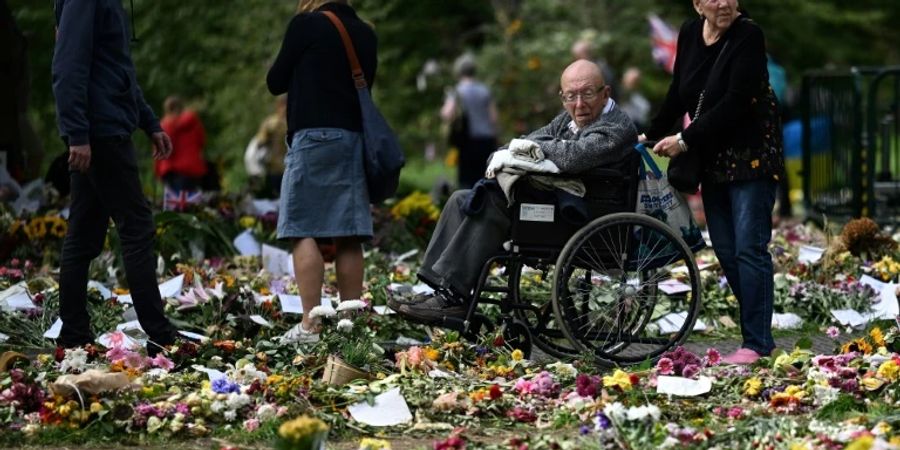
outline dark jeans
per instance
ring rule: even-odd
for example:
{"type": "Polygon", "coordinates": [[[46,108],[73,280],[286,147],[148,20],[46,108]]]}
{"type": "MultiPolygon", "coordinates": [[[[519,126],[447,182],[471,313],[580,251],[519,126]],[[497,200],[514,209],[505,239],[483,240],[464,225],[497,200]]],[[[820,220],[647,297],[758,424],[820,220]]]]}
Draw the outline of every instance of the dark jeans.
{"type": "Polygon", "coordinates": [[[487,190],[484,206],[479,212],[471,216],[462,211],[470,190],[459,190],[453,193],[442,211],[434,233],[428,246],[418,275],[421,280],[435,288],[444,288],[467,298],[478,282],[478,277],[485,262],[492,256],[501,251],[503,242],[509,238],[511,222],[507,201],[503,193],[499,188],[487,190]]]}
{"type": "Polygon", "coordinates": [[[728,282],[740,305],[740,318],[743,346],[763,355],[769,355],[775,346],[771,331],[774,292],[773,263],[768,248],[772,227],[772,215],[777,184],[770,180],[754,180],[702,186],[702,195],[707,224],[714,251],[722,267],[728,282]]]}
{"type": "Polygon", "coordinates": [[[68,230],[62,250],[60,274],[60,314],[63,324],[58,343],[67,347],[86,344],[94,341],[86,301],[89,263],[102,252],[110,217],[114,220],[121,243],[126,275],[139,322],[152,341],[161,345],[174,343],[176,330],[165,316],[155,274],[156,261],[153,249],[155,230],[151,209],[142,191],[133,145],[129,137],[91,141],[91,158],[88,173],[71,172],[71,200],[68,230]]]}

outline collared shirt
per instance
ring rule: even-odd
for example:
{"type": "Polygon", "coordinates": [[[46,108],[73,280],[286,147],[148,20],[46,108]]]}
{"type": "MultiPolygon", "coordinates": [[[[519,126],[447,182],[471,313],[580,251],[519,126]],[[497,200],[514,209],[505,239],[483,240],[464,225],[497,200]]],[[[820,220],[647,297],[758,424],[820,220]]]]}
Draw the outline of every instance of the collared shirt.
{"type": "MultiPolygon", "coordinates": [[[[611,97],[607,102],[602,112],[601,111],[601,115],[608,113],[615,106],[615,102],[611,97]]],[[[574,135],[578,133],[580,129],[576,124],[574,120],[571,120],[567,125],[569,129],[572,133],[574,135]]]]}

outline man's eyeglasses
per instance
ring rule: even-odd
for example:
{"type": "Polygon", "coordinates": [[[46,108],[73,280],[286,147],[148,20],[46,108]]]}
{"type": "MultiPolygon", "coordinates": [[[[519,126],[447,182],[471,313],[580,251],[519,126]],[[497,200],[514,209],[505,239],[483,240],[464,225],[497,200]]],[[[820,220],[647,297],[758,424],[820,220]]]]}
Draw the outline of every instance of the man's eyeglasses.
{"type": "Polygon", "coordinates": [[[579,92],[560,92],[559,95],[562,102],[567,104],[576,103],[579,97],[580,97],[582,101],[588,102],[593,100],[600,96],[600,93],[605,89],[606,85],[600,87],[595,89],[591,89],[579,92]]]}

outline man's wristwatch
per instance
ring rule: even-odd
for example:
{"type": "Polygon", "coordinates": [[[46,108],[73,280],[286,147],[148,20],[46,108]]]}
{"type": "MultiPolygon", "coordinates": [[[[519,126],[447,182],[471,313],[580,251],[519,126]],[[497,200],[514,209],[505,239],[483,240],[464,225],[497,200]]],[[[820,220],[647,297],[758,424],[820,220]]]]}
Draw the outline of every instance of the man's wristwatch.
{"type": "Polygon", "coordinates": [[[688,151],[688,147],[686,143],[682,137],[682,133],[680,132],[675,135],[676,140],[682,153],[684,153],[688,151]]]}

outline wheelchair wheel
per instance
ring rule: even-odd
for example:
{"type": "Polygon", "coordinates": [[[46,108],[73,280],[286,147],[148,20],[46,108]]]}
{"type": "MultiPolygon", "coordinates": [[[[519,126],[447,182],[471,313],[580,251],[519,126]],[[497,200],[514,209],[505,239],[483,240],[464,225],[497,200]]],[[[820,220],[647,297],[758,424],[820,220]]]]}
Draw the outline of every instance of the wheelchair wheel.
{"type": "Polygon", "coordinates": [[[512,310],[513,316],[519,321],[527,326],[531,336],[531,341],[540,349],[549,355],[558,358],[568,358],[576,356],[576,351],[556,322],[556,318],[552,305],[552,276],[554,268],[553,264],[536,264],[530,266],[520,262],[509,263],[507,268],[510,278],[509,282],[513,302],[520,305],[532,305],[537,308],[533,310],[516,308],[512,310]]]}
{"type": "Polygon", "coordinates": [[[636,364],[657,358],[666,351],[682,343],[693,328],[700,308],[700,278],[692,252],[682,239],[664,223],[648,216],[632,213],[616,213],[594,220],[572,236],[558,257],[553,282],[553,305],[557,323],[578,353],[591,352],[599,365],[610,366],[636,364]],[[678,277],[686,285],[680,293],[665,294],[658,284],[678,277]]]}

